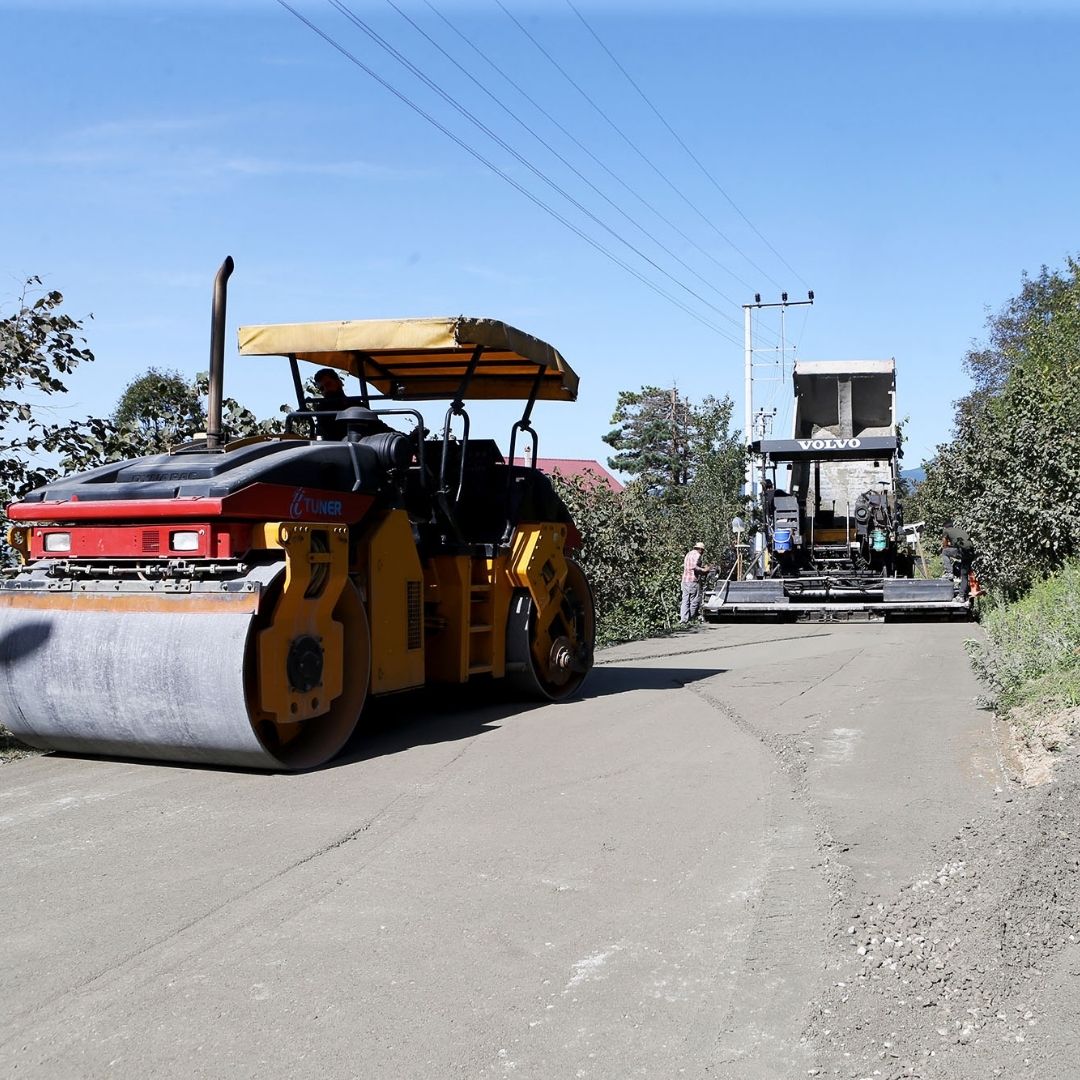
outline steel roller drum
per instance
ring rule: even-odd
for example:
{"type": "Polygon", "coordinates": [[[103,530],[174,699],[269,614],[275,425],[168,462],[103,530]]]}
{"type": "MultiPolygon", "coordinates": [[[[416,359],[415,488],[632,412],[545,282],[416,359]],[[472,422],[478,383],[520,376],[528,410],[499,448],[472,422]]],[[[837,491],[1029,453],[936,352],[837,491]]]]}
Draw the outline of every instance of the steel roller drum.
{"type": "Polygon", "coordinates": [[[247,594],[133,597],[0,591],[0,720],[20,739],[34,747],[86,755],[155,759],[275,770],[309,768],[328,760],[341,748],[355,725],[355,717],[313,720],[289,750],[271,749],[254,730],[244,687],[251,685],[249,637],[258,625],[257,607],[268,602],[258,570],[247,594]]]}

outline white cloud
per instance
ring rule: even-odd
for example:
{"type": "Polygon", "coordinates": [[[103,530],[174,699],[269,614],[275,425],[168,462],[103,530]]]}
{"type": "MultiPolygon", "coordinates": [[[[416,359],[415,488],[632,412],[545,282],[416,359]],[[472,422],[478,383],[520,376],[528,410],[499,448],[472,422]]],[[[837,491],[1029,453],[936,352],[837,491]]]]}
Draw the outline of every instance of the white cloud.
{"type": "Polygon", "coordinates": [[[315,175],[331,177],[400,177],[426,174],[424,170],[407,171],[362,159],[337,160],[263,157],[257,154],[238,155],[214,145],[229,126],[248,122],[243,115],[218,114],[184,117],[140,117],[116,118],[58,133],[34,146],[23,145],[17,149],[0,149],[0,163],[26,168],[60,168],[105,172],[122,168],[133,175],[218,177],[223,176],[269,177],[295,175],[315,175]]]}
{"type": "Polygon", "coordinates": [[[320,162],[316,161],[270,159],[253,157],[234,157],[222,159],[210,165],[210,171],[224,173],[229,172],[255,176],[300,175],[350,176],[397,175],[397,171],[364,161],[320,162]]]}
{"type": "Polygon", "coordinates": [[[224,114],[213,116],[165,117],[147,117],[109,120],[72,131],[66,138],[80,141],[139,139],[173,135],[179,133],[208,130],[221,127],[230,120],[229,116],[224,114]]]}

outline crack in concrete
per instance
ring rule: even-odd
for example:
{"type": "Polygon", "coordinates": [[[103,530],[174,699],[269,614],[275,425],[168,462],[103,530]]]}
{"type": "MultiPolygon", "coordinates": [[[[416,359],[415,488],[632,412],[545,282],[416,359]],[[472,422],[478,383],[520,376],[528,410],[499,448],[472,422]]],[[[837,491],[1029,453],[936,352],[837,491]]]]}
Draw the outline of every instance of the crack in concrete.
{"type": "MultiPolygon", "coordinates": [[[[49,1007],[66,998],[91,988],[97,983],[120,972],[142,958],[246,899],[250,898],[300,868],[342,847],[368,831],[392,812],[408,795],[402,791],[361,824],[319,848],[297,859],[256,883],[183,923],[97,972],[87,976],[31,1007],[18,1012],[10,1010],[5,1014],[8,1022],[20,1020],[49,1007]]],[[[432,776],[439,777],[460,760],[476,738],[468,740],[455,754],[436,769],[432,776]]],[[[415,813],[406,817],[392,835],[404,828],[415,818],[415,813]]],[[[15,1035],[0,1038],[0,1049],[9,1046],[15,1035]]],[[[411,794],[417,802],[421,801],[415,790],[411,794]]],[[[330,890],[341,885],[339,880],[330,890]]]]}
{"type": "Polygon", "coordinates": [[[828,633],[816,633],[741,642],[732,642],[671,651],[629,656],[614,657],[610,659],[597,659],[594,663],[595,668],[617,664],[645,660],[664,659],[715,651],[722,649],[733,649],[763,645],[769,646],[788,641],[800,641],[820,637],[828,637],[828,633]]]}

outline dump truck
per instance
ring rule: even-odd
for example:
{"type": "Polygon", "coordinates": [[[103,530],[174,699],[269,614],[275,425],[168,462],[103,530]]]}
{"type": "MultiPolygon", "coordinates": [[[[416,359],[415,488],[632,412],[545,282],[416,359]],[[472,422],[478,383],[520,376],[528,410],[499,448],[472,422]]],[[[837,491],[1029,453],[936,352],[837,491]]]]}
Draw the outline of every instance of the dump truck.
{"type": "Polygon", "coordinates": [[[741,570],[714,584],[705,594],[702,609],[705,619],[759,615],[823,620],[884,617],[890,614],[969,616],[972,602],[951,580],[928,578],[918,529],[904,525],[899,468],[901,445],[895,411],[895,360],[797,362],[793,369],[794,421],[791,439],[760,439],[750,444],[755,502],[750,549],[736,564],[741,570]]]}
{"type": "Polygon", "coordinates": [[[574,401],[579,378],[554,347],[499,320],[459,317],[258,325],[238,329],[240,356],[277,359],[297,398],[280,434],[230,440],[222,425],[226,285],[233,266],[229,258],[215,278],[206,435],[165,453],[104,465],[33,490],[8,508],[10,541],[23,563],[0,582],[0,721],[30,746],[76,754],[158,759],[285,771],[315,768],[335,756],[354,732],[369,700],[427,686],[501,682],[517,694],[554,702],[574,695],[593,664],[595,625],[592,591],[572,552],[581,537],[547,478],[534,468],[510,465],[518,439],[538,446],[531,416],[536,401],[574,401]],[[523,405],[505,460],[494,440],[472,437],[467,403],[476,400],[518,401],[523,405]],[[306,392],[302,364],[333,368],[345,381],[349,396],[328,415],[306,392]],[[415,402],[448,400],[442,426],[431,435],[415,402]],[[318,434],[327,418],[345,433],[336,440],[318,434]]]}

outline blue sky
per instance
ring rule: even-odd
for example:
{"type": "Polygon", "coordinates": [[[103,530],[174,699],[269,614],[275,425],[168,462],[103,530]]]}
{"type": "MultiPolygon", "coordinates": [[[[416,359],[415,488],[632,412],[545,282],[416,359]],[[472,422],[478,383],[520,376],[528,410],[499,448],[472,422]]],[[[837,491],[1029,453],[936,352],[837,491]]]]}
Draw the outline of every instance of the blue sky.
{"type": "MultiPolygon", "coordinates": [[[[948,435],[952,402],[968,388],[960,361],[987,316],[1018,290],[1022,276],[1080,251],[1079,18],[1066,3],[623,3],[574,0],[594,36],[565,1],[501,1],[547,56],[495,1],[395,0],[455,61],[451,62],[384,0],[352,0],[349,9],[549,178],[610,226],[606,232],[453,109],[324,0],[293,0],[296,8],[455,135],[674,299],[663,297],[563,226],[272,0],[122,3],[0,0],[5,56],[0,85],[9,112],[0,151],[0,304],[9,308],[25,276],[39,274],[86,324],[97,363],[73,376],[60,416],[110,412],[125,383],[153,364],[192,374],[207,367],[211,278],[226,253],[238,264],[231,283],[226,390],[266,416],[290,395],[287,372],[274,361],[234,358],[234,328],[243,323],[460,314],[498,317],[553,343],[582,377],[578,404],[538,406],[541,455],[606,459],[605,434],[618,390],[673,383],[693,399],[731,393],[742,426],[742,303],[816,291],[815,306],[789,310],[784,337],[802,359],[897,358],[899,410],[908,417],[909,468],[948,435]],[[485,94],[484,86],[623,210],[618,212],[485,94]],[[612,54],[645,94],[646,103],[611,60],[612,54]],[[492,61],[530,96],[532,103],[493,69],[492,61]],[[657,111],[699,161],[678,144],[657,111]],[[553,58],[600,111],[552,64],[553,58]]],[[[777,434],[786,426],[789,385],[760,370],[755,405],[779,408],[777,434]]],[[[511,417],[490,408],[475,417],[473,430],[504,439],[511,417]]],[[[761,316],[759,342],[776,341],[776,315],[761,316]]]]}

